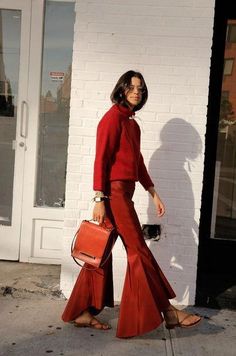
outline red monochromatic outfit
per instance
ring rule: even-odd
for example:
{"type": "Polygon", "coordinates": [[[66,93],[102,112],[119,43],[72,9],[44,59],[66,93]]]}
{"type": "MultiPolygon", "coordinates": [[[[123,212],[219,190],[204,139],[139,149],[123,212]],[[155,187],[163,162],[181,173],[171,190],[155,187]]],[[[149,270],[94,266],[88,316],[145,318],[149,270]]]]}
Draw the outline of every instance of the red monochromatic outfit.
{"type": "MultiPolygon", "coordinates": [[[[174,298],[175,294],[146,244],[142,232],[132,199],[135,188],[135,181],[139,181],[146,190],[153,185],[144,163],[140,150],[140,129],[134,118],[134,113],[127,108],[116,104],[105,114],[98,126],[97,133],[96,156],[94,166],[94,190],[104,191],[109,197],[106,206],[107,223],[112,223],[116,229],[116,237],[120,236],[127,252],[127,268],[120,307],[120,311],[117,329],[117,337],[125,338],[140,335],[156,328],[163,322],[162,312],[170,305],[169,299],[174,298]]],[[[77,318],[84,310],[89,309],[92,314],[96,315],[106,306],[114,307],[113,294],[112,256],[102,269],[91,271],[82,268],[62,316],[63,321],[71,321],[77,318]]]]}

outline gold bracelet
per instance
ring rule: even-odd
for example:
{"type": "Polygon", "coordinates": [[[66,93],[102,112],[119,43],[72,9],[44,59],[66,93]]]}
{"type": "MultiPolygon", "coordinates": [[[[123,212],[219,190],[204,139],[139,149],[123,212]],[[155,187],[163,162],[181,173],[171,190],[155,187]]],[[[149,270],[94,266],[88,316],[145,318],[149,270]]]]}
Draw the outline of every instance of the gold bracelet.
{"type": "Polygon", "coordinates": [[[104,193],[101,191],[96,191],[95,193],[95,197],[104,197],[104,193]]]}

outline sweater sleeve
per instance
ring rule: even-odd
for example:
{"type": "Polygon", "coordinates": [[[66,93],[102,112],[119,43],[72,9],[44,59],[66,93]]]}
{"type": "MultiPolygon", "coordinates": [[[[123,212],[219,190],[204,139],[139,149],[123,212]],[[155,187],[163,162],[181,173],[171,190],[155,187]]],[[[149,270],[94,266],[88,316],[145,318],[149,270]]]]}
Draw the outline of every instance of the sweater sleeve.
{"type": "Polygon", "coordinates": [[[140,152],[140,155],[138,169],[139,182],[141,183],[145,190],[148,190],[149,187],[154,186],[154,184],[151,179],[147,171],[142,154],[140,152]]]}
{"type": "Polygon", "coordinates": [[[119,115],[113,113],[112,115],[106,114],[98,124],[96,142],[96,151],[94,164],[93,185],[93,189],[96,191],[105,191],[106,183],[108,179],[110,164],[115,152],[119,145],[121,130],[121,124],[119,115]]]}

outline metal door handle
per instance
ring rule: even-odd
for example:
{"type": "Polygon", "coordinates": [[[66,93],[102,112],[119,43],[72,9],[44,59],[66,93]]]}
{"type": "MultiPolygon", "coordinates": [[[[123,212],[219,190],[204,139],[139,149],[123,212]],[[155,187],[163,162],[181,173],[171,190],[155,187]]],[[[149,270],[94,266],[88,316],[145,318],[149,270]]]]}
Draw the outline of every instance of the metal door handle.
{"type": "Polygon", "coordinates": [[[20,128],[20,136],[23,138],[27,138],[28,130],[28,105],[26,101],[24,99],[21,104],[21,111],[20,128]]]}

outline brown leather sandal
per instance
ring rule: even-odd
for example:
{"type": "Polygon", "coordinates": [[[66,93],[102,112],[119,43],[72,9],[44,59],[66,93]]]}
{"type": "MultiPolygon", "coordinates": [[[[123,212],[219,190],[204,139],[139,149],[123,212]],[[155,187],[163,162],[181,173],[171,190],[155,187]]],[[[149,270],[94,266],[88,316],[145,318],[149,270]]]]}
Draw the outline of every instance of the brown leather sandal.
{"type": "Polygon", "coordinates": [[[180,321],[179,318],[177,311],[174,309],[170,309],[169,312],[173,312],[175,313],[177,322],[175,323],[165,323],[165,327],[168,329],[174,329],[175,327],[186,328],[190,328],[195,326],[200,323],[200,322],[202,319],[201,315],[195,322],[188,324],[186,324],[182,323],[190,317],[195,315],[193,314],[189,314],[180,321]]]}
{"type": "Polygon", "coordinates": [[[108,324],[102,323],[99,321],[94,317],[92,317],[89,322],[78,322],[74,321],[72,322],[75,327],[88,327],[99,330],[107,330],[111,329],[111,326],[108,324]]]}

